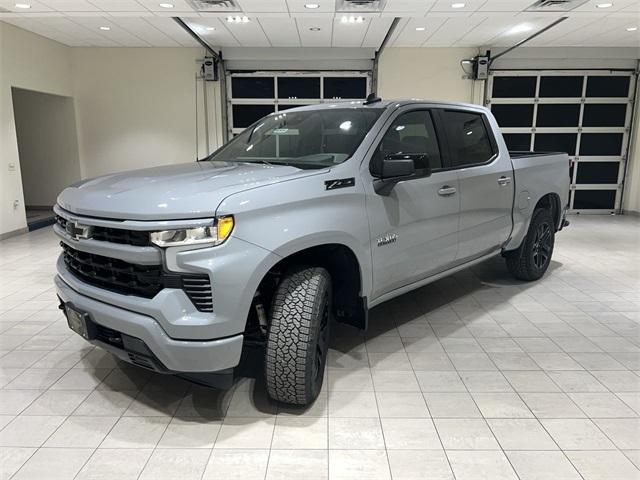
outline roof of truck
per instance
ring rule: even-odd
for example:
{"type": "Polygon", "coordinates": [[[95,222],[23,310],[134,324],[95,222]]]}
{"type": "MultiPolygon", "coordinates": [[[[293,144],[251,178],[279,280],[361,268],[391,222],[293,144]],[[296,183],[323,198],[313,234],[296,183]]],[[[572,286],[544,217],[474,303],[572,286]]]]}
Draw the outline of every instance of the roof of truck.
{"type": "Polygon", "coordinates": [[[395,108],[412,104],[427,104],[476,108],[481,107],[481,105],[458,102],[414,98],[409,99],[391,99],[385,100],[381,99],[370,102],[363,100],[348,101],[329,103],[316,104],[292,108],[287,110],[300,111],[320,109],[343,108],[365,108],[378,109],[395,108]]]}

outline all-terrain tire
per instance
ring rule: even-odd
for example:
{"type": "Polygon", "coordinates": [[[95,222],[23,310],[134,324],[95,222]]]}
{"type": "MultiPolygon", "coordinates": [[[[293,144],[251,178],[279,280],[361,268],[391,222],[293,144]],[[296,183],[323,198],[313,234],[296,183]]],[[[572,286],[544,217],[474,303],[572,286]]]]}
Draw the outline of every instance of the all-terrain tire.
{"type": "Polygon", "coordinates": [[[265,357],[265,375],[268,394],[275,400],[292,405],[307,405],[316,399],[322,386],[328,348],[329,329],[331,313],[331,278],[326,269],[319,267],[299,267],[287,272],[277,288],[272,301],[265,357]]]}
{"type": "Polygon", "coordinates": [[[555,224],[550,210],[541,208],[534,211],[530,225],[527,234],[520,247],[516,250],[509,252],[505,255],[506,263],[508,269],[515,278],[526,281],[530,281],[537,280],[543,276],[547,269],[550,263],[553,251],[555,238],[555,224]]]}

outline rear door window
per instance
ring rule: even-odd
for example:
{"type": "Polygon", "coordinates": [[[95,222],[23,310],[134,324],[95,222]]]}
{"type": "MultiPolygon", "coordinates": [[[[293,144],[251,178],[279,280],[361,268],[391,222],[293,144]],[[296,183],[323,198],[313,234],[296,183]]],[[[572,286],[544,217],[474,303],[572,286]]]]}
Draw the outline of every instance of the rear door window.
{"type": "Polygon", "coordinates": [[[489,162],[493,157],[495,153],[489,132],[483,115],[478,113],[472,112],[453,110],[445,110],[441,112],[442,122],[444,126],[451,155],[451,167],[471,166],[483,164],[489,162]]]}

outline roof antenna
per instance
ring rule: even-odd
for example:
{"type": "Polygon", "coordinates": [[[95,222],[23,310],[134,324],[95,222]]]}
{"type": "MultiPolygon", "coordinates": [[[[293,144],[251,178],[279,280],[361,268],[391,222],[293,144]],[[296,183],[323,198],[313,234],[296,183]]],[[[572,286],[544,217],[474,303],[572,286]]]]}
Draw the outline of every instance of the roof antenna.
{"type": "Polygon", "coordinates": [[[367,105],[382,101],[381,100],[381,98],[376,96],[376,94],[374,93],[370,93],[367,97],[364,103],[364,105],[367,105]]]}

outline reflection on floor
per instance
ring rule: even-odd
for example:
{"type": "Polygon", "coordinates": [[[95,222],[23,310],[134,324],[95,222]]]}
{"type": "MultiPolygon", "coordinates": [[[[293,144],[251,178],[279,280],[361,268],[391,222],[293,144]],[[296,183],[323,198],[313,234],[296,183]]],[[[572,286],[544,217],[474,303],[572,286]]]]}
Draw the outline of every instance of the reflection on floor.
{"type": "Polygon", "coordinates": [[[632,217],[572,217],[572,225],[558,236],[553,265],[543,280],[529,284],[513,281],[497,258],[379,306],[371,312],[371,330],[366,333],[336,325],[324,389],[316,404],[303,410],[270,403],[260,379],[242,378],[230,391],[219,392],[126,365],[71,333],[58,309],[52,282],[59,247],[50,227],[0,242],[0,468],[2,478],[24,479],[55,478],[241,479],[444,479],[469,480],[535,479],[638,480],[640,462],[640,222],[632,217]]]}
{"type": "Polygon", "coordinates": [[[52,225],[55,221],[55,215],[52,208],[33,207],[26,206],[26,211],[27,223],[29,231],[36,230],[48,226],[52,225]]]}

